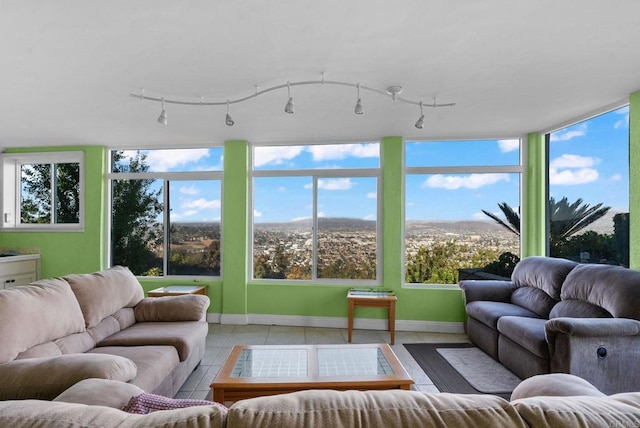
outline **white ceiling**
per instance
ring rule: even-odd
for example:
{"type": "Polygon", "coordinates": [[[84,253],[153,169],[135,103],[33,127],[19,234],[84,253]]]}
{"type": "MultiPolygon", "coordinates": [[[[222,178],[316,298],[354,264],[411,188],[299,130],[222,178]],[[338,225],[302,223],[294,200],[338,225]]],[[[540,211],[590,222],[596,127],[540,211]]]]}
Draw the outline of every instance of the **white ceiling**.
{"type": "Polygon", "coordinates": [[[624,99],[640,88],[640,2],[636,0],[540,0],[532,1],[494,0],[190,0],[115,0],[103,1],[73,0],[0,0],[0,147],[93,144],[115,147],[175,147],[217,143],[231,139],[265,142],[365,141],[395,134],[410,138],[503,138],[546,129],[624,99]],[[323,71],[327,80],[340,80],[383,89],[390,85],[402,85],[402,96],[414,101],[456,103],[455,107],[425,110],[428,119],[422,131],[413,127],[420,109],[371,92],[362,92],[365,115],[354,115],[355,88],[325,85],[293,87],[296,114],[285,114],[286,88],[230,107],[236,126],[224,126],[225,107],[167,106],[168,127],[156,123],[161,105],[128,96],[144,87],[146,95],[193,101],[223,101],[253,94],[255,85],[264,88],[292,81],[319,80],[323,71]]]}

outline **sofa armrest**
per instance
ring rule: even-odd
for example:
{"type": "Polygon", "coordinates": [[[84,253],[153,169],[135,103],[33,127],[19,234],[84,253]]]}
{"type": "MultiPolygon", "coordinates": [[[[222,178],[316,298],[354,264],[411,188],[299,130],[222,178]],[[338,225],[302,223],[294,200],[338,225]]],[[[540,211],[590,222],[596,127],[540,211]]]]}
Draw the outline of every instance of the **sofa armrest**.
{"type": "Polygon", "coordinates": [[[100,378],[127,382],[133,379],[137,373],[137,368],[134,362],[126,358],[115,355],[92,353],[84,354],[69,354],[52,357],[23,359],[0,364],[0,400],[21,399],[38,399],[51,400],[73,385],[82,380],[90,378],[100,378]]]}
{"type": "Polygon", "coordinates": [[[184,321],[197,321],[204,320],[206,316],[206,311],[210,303],[209,297],[202,295],[183,295],[179,296],[170,296],[151,298],[144,298],[134,309],[134,315],[137,322],[161,322],[184,321]]]}
{"type": "Polygon", "coordinates": [[[551,342],[554,336],[560,333],[573,336],[590,337],[632,336],[640,335],[640,321],[622,318],[580,318],[560,317],[549,320],[545,324],[545,328],[548,342],[551,342]]]}
{"type": "Polygon", "coordinates": [[[474,301],[485,301],[508,302],[514,289],[513,283],[511,281],[489,280],[464,280],[459,282],[460,288],[464,291],[466,302],[467,303],[474,301]]]}

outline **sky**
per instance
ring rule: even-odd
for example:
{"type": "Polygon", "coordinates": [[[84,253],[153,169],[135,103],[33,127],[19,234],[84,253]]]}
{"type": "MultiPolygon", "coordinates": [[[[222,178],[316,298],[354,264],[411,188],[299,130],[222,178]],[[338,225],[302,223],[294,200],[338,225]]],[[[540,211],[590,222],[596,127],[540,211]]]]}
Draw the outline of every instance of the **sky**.
{"type": "MultiPolygon", "coordinates": [[[[557,200],[566,196],[572,202],[579,198],[590,204],[602,203],[617,212],[628,212],[628,106],[551,133],[549,159],[550,193],[557,200]]],[[[410,220],[488,220],[481,210],[499,213],[497,203],[506,202],[514,208],[519,207],[519,173],[475,173],[459,171],[455,173],[408,174],[405,181],[405,219],[410,220]]],[[[254,167],[256,171],[378,168],[380,164],[378,142],[367,143],[285,146],[258,146],[254,148],[254,167]]],[[[518,166],[520,151],[518,139],[505,140],[405,142],[405,167],[487,166],[518,166]]],[[[254,218],[257,223],[296,221],[311,218],[313,214],[313,178],[309,176],[295,177],[255,177],[253,183],[255,198],[253,202],[254,218]]],[[[316,183],[318,195],[317,207],[318,217],[348,217],[376,221],[377,180],[371,177],[337,176],[319,177],[316,183]]],[[[170,187],[171,221],[185,222],[220,221],[221,193],[219,180],[215,185],[196,180],[182,181],[174,180],[170,187]]],[[[145,151],[150,171],[161,172],[202,171],[221,171],[223,158],[222,147],[209,148],[145,151]]]]}

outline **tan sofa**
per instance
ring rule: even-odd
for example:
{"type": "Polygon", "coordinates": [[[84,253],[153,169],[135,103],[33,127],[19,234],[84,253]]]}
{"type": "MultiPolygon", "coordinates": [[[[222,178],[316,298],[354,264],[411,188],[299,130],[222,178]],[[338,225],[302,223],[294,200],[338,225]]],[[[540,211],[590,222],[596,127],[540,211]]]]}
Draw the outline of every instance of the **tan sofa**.
{"type": "Polygon", "coordinates": [[[415,427],[640,427],[640,391],[607,396],[580,378],[565,374],[550,374],[532,377],[522,382],[514,391],[510,402],[496,396],[486,395],[471,395],[394,390],[382,391],[349,391],[313,390],[237,401],[228,409],[213,405],[158,411],[144,415],[132,414],[119,410],[132,396],[143,392],[134,385],[100,379],[88,379],[77,384],[52,401],[26,400],[0,402],[0,425],[15,428],[40,427],[55,428],[100,427],[248,428],[287,427],[329,427],[333,428],[364,427],[406,428],[415,427]]]}
{"type": "Polygon", "coordinates": [[[77,382],[89,378],[100,378],[128,382],[150,392],[173,397],[203,357],[208,326],[205,320],[209,299],[205,296],[184,296],[153,298],[144,298],[143,289],[133,274],[125,267],[115,267],[110,269],[90,274],[75,274],[59,278],[42,280],[31,284],[0,291],[0,400],[25,399],[51,400],[77,382]]]}

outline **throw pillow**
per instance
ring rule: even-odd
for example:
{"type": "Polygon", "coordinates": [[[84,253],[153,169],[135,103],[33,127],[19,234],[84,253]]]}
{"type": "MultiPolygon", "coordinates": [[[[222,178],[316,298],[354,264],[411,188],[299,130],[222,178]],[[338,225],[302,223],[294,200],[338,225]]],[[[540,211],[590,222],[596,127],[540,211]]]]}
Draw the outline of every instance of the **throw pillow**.
{"type": "Polygon", "coordinates": [[[131,398],[128,404],[123,407],[122,410],[129,413],[142,414],[147,414],[154,411],[163,410],[169,410],[197,406],[216,406],[225,412],[228,410],[226,406],[216,402],[206,400],[188,399],[175,399],[159,395],[148,393],[142,393],[131,398]]]}

